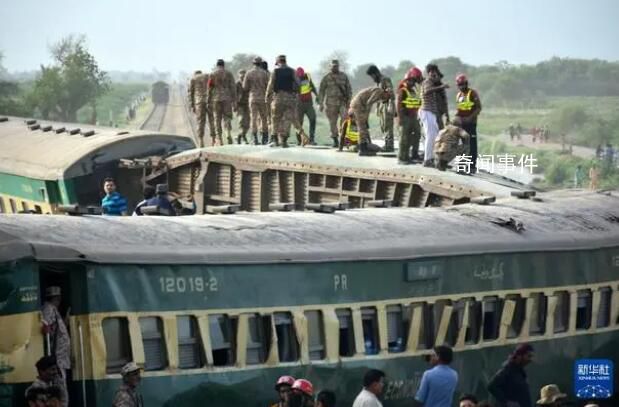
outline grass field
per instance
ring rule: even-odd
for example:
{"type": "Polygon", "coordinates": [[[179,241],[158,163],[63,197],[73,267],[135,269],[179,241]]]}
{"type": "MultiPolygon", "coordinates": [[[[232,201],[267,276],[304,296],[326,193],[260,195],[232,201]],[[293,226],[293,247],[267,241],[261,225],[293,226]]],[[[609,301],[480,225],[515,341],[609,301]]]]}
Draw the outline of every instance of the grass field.
{"type": "MultiPolygon", "coordinates": [[[[150,85],[146,84],[125,84],[113,83],[110,91],[98,100],[97,105],[97,120],[100,125],[109,125],[110,121],[120,127],[127,126],[127,107],[140,95],[146,92],[150,89],[150,85]]],[[[89,122],[92,116],[92,109],[88,105],[78,111],[78,122],[89,122]]]]}

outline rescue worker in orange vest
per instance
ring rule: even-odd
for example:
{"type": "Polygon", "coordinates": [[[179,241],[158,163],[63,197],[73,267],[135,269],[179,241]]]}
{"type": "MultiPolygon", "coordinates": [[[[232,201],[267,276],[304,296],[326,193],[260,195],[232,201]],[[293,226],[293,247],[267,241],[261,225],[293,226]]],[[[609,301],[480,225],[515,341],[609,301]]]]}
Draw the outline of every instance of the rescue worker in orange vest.
{"type": "Polygon", "coordinates": [[[456,78],[456,84],[458,87],[459,91],[456,97],[457,107],[457,112],[453,124],[465,130],[470,136],[470,152],[472,164],[470,174],[476,174],[476,164],[478,155],[477,142],[477,119],[482,109],[481,101],[477,92],[469,87],[468,79],[465,74],[459,74],[456,78]]]}
{"type": "MultiPolygon", "coordinates": [[[[318,97],[318,93],[309,73],[305,72],[302,67],[298,67],[296,71],[297,78],[300,84],[299,89],[299,97],[297,107],[297,114],[299,126],[303,126],[304,117],[307,116],[309,121],[309,145],[316,145],[315,139],[316,119],[316,114],[313,103],[312,93],[318,97]]],[[[297,139],[300,145],[301,143],[301,135],[297,132],[297,139]]]]}
{"type": "Polygon", "coordinates": [[[282,407],[286,406],[290,395],[292,390],[292,386],[295,382],[295,378],[291,376],[282,376],[276,381],[275,389],[278,394],[279,398],[278,402],[271,405],[270,407],[282,407]]]}
{"type": "Polygon", "coordinates": [[[423,80],[422,71],[413,66],[406,74],[398,90],[396,101],[398,112],[398,117],[400,128],[400,139],[398,157],[398,163],[405,165],[421,159],[418,154],[421,132],[421,130],[417,114],[421,105],[420,90],[418,87],[423,80]]]}
{"type": "Polygon", "coordinates": [[[294,397],[300,399],[298,403],[294,403],[295,405],[299,405],[303,407],[314,407],[314,403],[313,386],[311,382],[305,379],[297,379],[292,386],[292,391],[293,395],[290,397],[294,397]]]}
{"type": "Polygon", "coordinates": [[[341,126],[339,146],[339,151],[342,151],[344,146],[349,147],[353,146],[356,153],[359,140],[359,133],[356,121],[352,112],[349,112],[341,126]]]}

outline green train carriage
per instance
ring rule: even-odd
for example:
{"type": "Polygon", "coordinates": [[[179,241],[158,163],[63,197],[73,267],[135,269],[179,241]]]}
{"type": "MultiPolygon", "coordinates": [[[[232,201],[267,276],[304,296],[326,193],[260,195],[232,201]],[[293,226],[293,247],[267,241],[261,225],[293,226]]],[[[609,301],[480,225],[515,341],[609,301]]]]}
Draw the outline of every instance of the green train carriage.
{"type": "Polygon", "coordinates": [[[161,218],[0,216],[0,325],[4,334],[0,340],[0,388],[4,405],[21,406],[24,388],[35,378],[34,363],[43,353],[39,311],[41,294],[47,285],[60,285],[65,293],[65,305],[72,306],[73,402],[82,406],[82,383],[89,406],[108,406],[120,381],[119,368],[130,359],[145,367],[141,388],[147,406],[191,406],[201,404],[228,406],[263,406],[275,397],[272,384],[282,373],[310,379],[317,389],[334,388],[342,405],[349,405],[360,388],[362,373],[371,366],[388,372],[384,406],[409,406],[433,345],[447,343],[455,347],[454,367],[461,375],[458,390],[486,397],[486,382],[518,342],[530,341],[537,351],[535,364],[528,370],[532,393],[547,383],[557,383],[571,395],[572,365],[577,358],[619,358],[619,196],[612,194],[557,192],[543,195],[542,201],[504,199],[491,206],[465,204],[449,208],[407,209],[359,209],[328,214],[312,213],[269,213],[161,218]]]}

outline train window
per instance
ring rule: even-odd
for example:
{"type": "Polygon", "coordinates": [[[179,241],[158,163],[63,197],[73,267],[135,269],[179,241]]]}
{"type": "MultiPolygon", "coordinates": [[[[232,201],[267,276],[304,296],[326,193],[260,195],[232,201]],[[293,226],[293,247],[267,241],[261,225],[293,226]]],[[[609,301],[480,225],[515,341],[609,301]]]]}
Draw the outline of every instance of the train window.
{"type": "Polygon", "coordinates": [[[247,358],[247,364],[260,364],[265,362],[268,354],[271,335],[271,325],[270,316],[265,316],[263,317],[258,314],[254,314],[248,318],[247,358]]]}
{"type": "Polygon", "coordinates": [[[388,348],[389,352],[395,353],[402,352],[406,349],[406,322],[405,324],[403,309],[401,305],[391,305],[387,307],[388,348]]]}
{"type": "Polygon", "coordinates": [[[34,208],[35,213],[38,214],[42,214],[42,210],[41,206],[37,205],[35,205],[34,208]]]}
{"type": "Polygon", "coordinates": [[[119,373],[122,367],[133,359],[130,342],[128,323],[127,318],[107,318],[102,321],[102,326],[106,350],[106,373],[119,373]]]}
{"type": "Polygon", "coordinates": [[[483,320],[483,340],[494,340],[498,338],[502,309],[502,300],[496,296],[489,297],[484,297],[482,302],[483,320]]]}
{"type": "Polygon", "coordinates": [[[306,311],[305,315],[307,319],[308,331],[308,335],[309,355],[311,360],[320,360],[325,358],[325,340],[324,331],[323,316],[321,311],[306,311]]]}
{"type": "Polygon", "coordinates": [[[557,299],[556,307],[554,314],[554,332],[558,333],[567,331],[569,325],[570,303],[570,299],[569,292],[564,291],[554,293],[557,299]]]}
{"type": "Polygon", "coordinates": [[[0,213],[6,213],[6,211],[4,203],[4,200],[1,196],[0,199],[0,213]]]}
{"type": "Polygon", "coordinates": [[[235,361],[236,330],[237,322],[236,318],[231,318],[226,315],[220,314],[209,316],[209,327],[212,353],[213,357],[213,362],[215,366],[226,366],[233,365],[235,361]]]}
{"type": "Polygon", "coordinates": [[[458,339],[459,333],[461,329],[463,324],[465,307],[468,300],[464,299],[457,301],[453,303],[453,309],[450,320],[447,333],[445,338],[445,342],[449,345],[453,347],[456,343],[458,339]]]}
{"type": "Polygon", "coordinates": [[[11,208],[12,213],[17,213],[17,207],[15,202],[14,199],[9,199],[9,201],[11,208]]]}
{"type": "Polygon", "coordinates": [[[153,370],[161,370],[167,366],[167,355],[163,331],[163,324],[161,318],[157,317],[143,317],[139,319],[142,336],[145,359],[145,364],[144,368],[146,371],[153,370]]]}
{"type": "Polygon", "coordinates": [[[355,353],[355,341],[352,314],[350,309],[337,309],[336,313],[339,323],[339,355],[346,357],[353,356],[355,353]]]}
{"type": "Polygon", "coordinates": [[[279,362],[286,362],[297,361],[299,358],[299,346],[296,334],[291,313],[287,312],[281,312],[277,313],[274,313],[274,320],[278,344],[279,362]]]}
{"type": "Polygon", "coordinates": [[[378,353],[380,348],[379,340],[378,321],[376,308],[372,307],[363,307],[361,309],[363,330],[365,349],[365,353],[370,355],[378,353]]]}
{"type": "Polygon", "coordinates": [[[532,301],[532,309],[530,317],[529,331],[530,335],[542,335],[545,333],[546,327],[547,301],[547,297],[542,293],[534,293],[530,295],[529,300],[532,301]]]}
{"type": "Polygon", "coordinates": [[[482,306],[481,302],[477,301],[473,298],[467,299],[467,305],[469,308],[468,321],[468,325],[467,330],[465,336],[465,343],[470,344],[475,344],[479,342],[482,323],[482,306]]]}
{"type": "Polygon", "coordinates": [[[419,342],[418,349],[431,349],[434,345],[435,332],[434,327],[434,304],[422,303],[420,304],[413,304],[413,307],[420,306],[422,310],[422,320],[419,329],[419,342]]]}
{"type": "Polygon", "coordinates": [[[508,328],[507,337],[510,338],[514,338],[520,336],[524,322],[525,318],[526,308],[526,299],[522,298],[520,294],[511,294],[506,296],[506,300],[510,300],[515,302],[515,306],[511,322],[508,328]]]}
{"type": "Polygon", "coordinates": [[[602,287],[599,289],[600,293],[600,298],[599,309],[597,318],[596,327],[600,328],[609,326],[610,320],[612,292],[610,287],[602,287]]]}
{"type": "Polygon", "coordinates": [[[201,342],[197,321],[195,317],[191,316],[177,316],[177,323],[178,344],[179,362],[179,368],[186,369],[202,367],[204,364],[205,359],[201,342]]]}
{"type": "Polygon", "coordinates": [[[576,327],[577,330],[582,330],[589,329],[591,325],[592,309],[592,294],[591,290],[588,289],[584,290],[579,290],[577,293],[577,304],[576,327]]]}

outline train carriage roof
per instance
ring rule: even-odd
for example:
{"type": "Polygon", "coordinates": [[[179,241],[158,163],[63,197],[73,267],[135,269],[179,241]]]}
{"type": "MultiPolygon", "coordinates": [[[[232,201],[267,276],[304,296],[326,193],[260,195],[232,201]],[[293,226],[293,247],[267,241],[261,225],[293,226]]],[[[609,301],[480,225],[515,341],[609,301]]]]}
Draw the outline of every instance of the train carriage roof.
{"type": "Polygon", "coordinates": [[[63,178],[71,178],[91,173],[96,166],[121,158],[141,157],[151,155],[163,155],[173,151],[181,151],[195,147],[192,139],[184,136],[171,135],[148,131],[134,130],[126,131],[116,128],[94,126],[83,124],[37,121],[38,128],[31,130],[23,118],[9,117],[8,121],[0,122],[0,172],[43,180],[53,180],[63,178]],[[81,133],[69,134],[71,129],[81,129],[81,133]],[[66,128],[62,133],[56,133],[56,129],[66,128]],[[94,131],[93,135],[88,135],[90,131],[94,131]]]}
{"type": "Polygon", "coordinates": [[[564,191],[545,194],[541,202],[513,198],[503,199],[490,206],[467,204],[446,208],[408,209],[400,208],[348,210],[329,214],[300,212],[280,213],[240,213],[233,215],[212,215],[177,217],[131,217],[28,215],[0,215],[0,262],[28,258],[46,261],[82,261],[102,263],[149,264],[234,264],[409,259],[425,257],[500,252],[564,251],[619,246],[619,193],[604,194],[578,191],[564,191]]]}

